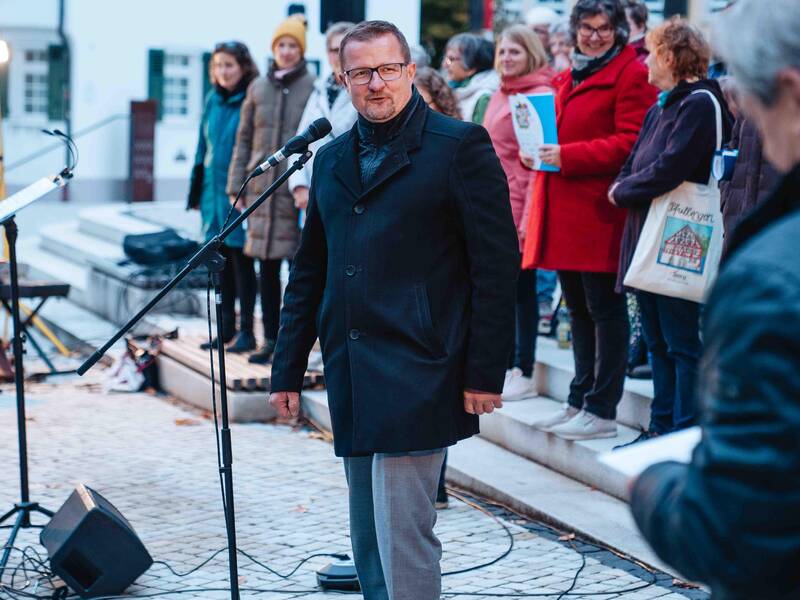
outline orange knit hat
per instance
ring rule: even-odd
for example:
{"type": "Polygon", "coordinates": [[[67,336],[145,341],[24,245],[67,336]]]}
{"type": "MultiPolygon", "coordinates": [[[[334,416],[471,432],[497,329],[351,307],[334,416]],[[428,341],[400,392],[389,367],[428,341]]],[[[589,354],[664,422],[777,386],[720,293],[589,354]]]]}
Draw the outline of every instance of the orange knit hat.
{"type": "Polygon", "coordinates": [[[287,35],[292,37],[297,41],[300,46],[302,54],[305,54],[306,46],[306,24],[304,15],[296,14],[289,17],[278,25],[273,35],[271,46],[274,54],[276,44],[280,38],[287,35]]]}

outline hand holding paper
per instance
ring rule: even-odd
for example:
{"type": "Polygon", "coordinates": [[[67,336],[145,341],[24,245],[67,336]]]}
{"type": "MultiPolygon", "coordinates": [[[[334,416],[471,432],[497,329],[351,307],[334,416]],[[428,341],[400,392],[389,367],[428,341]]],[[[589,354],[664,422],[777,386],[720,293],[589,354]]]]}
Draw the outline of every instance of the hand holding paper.
{"type": "Polygon", "coordinates": [[[555,106],[555,96],[551,93],[527,95],[519,94],[509,97],[512,120],[515,133],[520,149],[520,154],[533,158],[532,165],[522,161],[528,167],[536,170],[553,171],[559,171],[560,155],[557,137],[555,106]],[[539,150],[544,147],[555,148],[558,155],[553,155],[551,160],[544,161],[539,150]]]}

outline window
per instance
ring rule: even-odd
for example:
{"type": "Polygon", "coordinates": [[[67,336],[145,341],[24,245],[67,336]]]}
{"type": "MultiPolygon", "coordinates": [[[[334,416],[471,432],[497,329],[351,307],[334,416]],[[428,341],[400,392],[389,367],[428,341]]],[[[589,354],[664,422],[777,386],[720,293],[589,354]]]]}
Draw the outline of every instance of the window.
{"type": "Polygon", "coordinates": [[[202,110],[204,84],[206,69],[202,52],[174,51],[158,49],[151,49],[148,53],[148,97],[157,101],[159,105],[158,111],[159,119],[164,118],[168,120],[195,118],[202,110]]]}
{"type": "Polygon", "coordinates": [[[22,60],[20,66],[23,76],[23,100],[22,109],[26,115],[48,115],[48,52],[46,47],[34,49],[25,49],[22,53],[22,60]]]}

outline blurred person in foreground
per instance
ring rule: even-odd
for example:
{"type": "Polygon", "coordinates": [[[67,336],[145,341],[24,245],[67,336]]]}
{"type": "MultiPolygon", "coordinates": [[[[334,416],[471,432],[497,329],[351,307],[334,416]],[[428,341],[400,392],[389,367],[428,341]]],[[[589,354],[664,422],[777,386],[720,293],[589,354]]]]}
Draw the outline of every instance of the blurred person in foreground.
{"type": "Polygon", "coordinates": [[[448,80],[456,95],[462,119],[481,125],[491,94],[499,87],[499,77],[494,68],[494,44],[472,33],[462,33],[454,36],[447,43],[443,64],[448,80]]]}
{"type": "Polygon", "coordinates": [[[571,319],[575,372],[567,403],[554,414],[533,424],[539,429],[572,440],[616,437],[616,408],[622,396],[627,360],[629,326],[625,296],[615,290],[625,211],[609,204],[607,190],[618,174],[635,143],[646,113],[655,100],[656,90],[647,83],[647,69],[637,61],[635,51],[627,45],[629,27],[620,0],[578,0],[569,21],[575,45],[572,69],[555,77],[559,145],[545,144],[539,149],[542,161],[560,168],[558,172],[540,172],[535,181],[522,267],[557,270],[563,294],[571,319]]]}
{"type": "Polygon", "coordinates": [[[670,462],[650,466],[631,486],[631,506],[636,522],[660,558],[691,579],[710,585],[714,600],[787,600],[800,598],[800,371],[800,261],[796,255],[800,236],[800,36],[800,14],[795,0],[741,0],[717,20],[713,32],[714,45],[741,86],[741,109],[754,122],[763,139],[765,155],[783,177],[776,191],[734,230],[717,282],[708,300],[704,316],[705,351],[701,363],[699,389],[703,434],[689,464],[670,462]]]}
{"type": "MultiPolygon", "coordinates": [[[[280,23],[273,34],[272,43],[273,60],[266,76],[258,78],[249,86],[242,107],[236,142],[229,170],[227,191],[232,201],[249,173],[294,135],[316,79],[307,69],[305,58],[306,28],[303,15],[295,15],[280,23]]],[[[267,364],[273,353],[278,332],[281,301],[280,271],[283,261],[292,259],[299,243],[299,213],[288,187],[280,187],[268,201],[251,214],[247,220],[247,234],[244,249],[246,255],[259,260],[259,291],[265,340],[264,345],[249,357],[250,363],[267,364]]],[[[284,172],[289,160],[270,170],[266,176],[256,178],[248,184],[239,201],[242,209],[254,202],[260,193],[284,172]]],[[[244,347],[235,350],[244,353],[244,347]]]]}
{"type": "Polygon", "coordinates": [[[658,26],[647,34],[649,81],[661,91],[658,103],[648,112],[640,135],[629,158],[608,194],[610,203],[628,210],[622,241],[616,290],[635,292],[640,310],[643,336],[652,360],[654,391],[649,426],[634,442],[696,425],[697,418],[695,387],[702,346],[700,338],[701,303],[623,287],[623,281],[630,266],[652,201],[688,182],[708,186],[717,142],[717,111],[709,93],[715,98],[720,108],[722,145],[729,140],[733,121],[718,81],[706,79],[711,52],[710,47],[700,32],[683,19],[676,17],[658,26]]]}
{"type": "MultiPolygon", "coordinates": [[[[331,132],[323,138],[309,145],[309,149],[314,153],[326,143],[334,139],[351,128],[357,116],[345,87],[341,80],[341,70],[339,62],[339,45],[344,35],[355,24],[348,22],[337,22],[329,26],[325,34],[327,58],[332,72],[327,76],[318,78],[314,83],[314,88],[309,97],[297,128],[298,135],[319,117],[328,119],[332,127],[331,132]]],[[[292,193],[297,209],[306,210],[314,160],[313,155],[302,170],[295,172],[289,179],[288,186],[292,193]]]]}
{"type": "MultiPolygon", "coordinates": [[[[552,80],[555,73],[548,65],[548,57],[537,35],[524,25],[513,25],[502,31],[497,41],[496,66],[501,78],[501,86],[491,97],[483,123],[491,138],[508,180],[511,208],[519,239],[520,252],[524,246],[526,204],[529,200],[531,184],[535,180],[537,172],[533,170],[533,157],[520,155],[520,147],[514,129],[510,99],[518,94],[526,95],[553,92],[552,80]]],[[[520,400],[538,395],[533,380],[539,315],[537,297],[537,270],[524,268],[520,273],[517,285],[515,349],[510,362],[503,389],[503,401],[520,400]]]]}
{"type": "MultiPolygon", "coordinates": [[[[231,207],[226,192],[227,176],[240,117],[240,110],[248,86],[258,75],[258,70],[247,47],[239,41],[219,43],[214,49],[209,63],[209,75],[212,86],[205,101],[190,188],[188,208],[200,210],[203,234],[206,242],[220,233],[231,207]]],[[[252,349],[255,345],[253,326],[256,286],[253,260],[243,253],[245,238],[244,226],[239,226],[222,244],[221,251],[227,261],[222,276],[222,344],[231,342],[234,349],[252,349]],[[236,298],[240,301],[240,321],[238,333],[236,326],[236,298]]],[[[217,339],[200,345],[204,350],[217,344],[217,339]]],[[[230,218],[235,219],[240,212],[235,211],[230,218]]]]}
{"type": "Polygon", "coordinates": [[[406,39],[393,23],[366,20],[347,32],[340,45],[341,63],[350,96],[360,116],[351,131],[323,147],[317,156],[301,243],[292,266],[272,370],[271,403],[282,418],[296,417],[309,351],[319,333],[323,356],[336,455],[343,458],[349,493],[351,537],[356,568],[364,597],[373,600],[439,600],[441,592],[441,545],[433,530],[436,520],[435,499],[445,448],[478,433],[478,416],[500,407],[505,368],[513,342],[513,311],[519,256],[506,179],[485,128],[432,112],[412,84],[416,71],[406,39]]]}

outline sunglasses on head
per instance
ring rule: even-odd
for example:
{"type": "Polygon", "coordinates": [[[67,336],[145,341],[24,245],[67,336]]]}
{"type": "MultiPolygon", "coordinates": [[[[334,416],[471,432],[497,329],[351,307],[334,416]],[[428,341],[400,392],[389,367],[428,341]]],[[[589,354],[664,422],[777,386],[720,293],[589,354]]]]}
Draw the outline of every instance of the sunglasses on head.
{"type": "Polygon", "coordinates": [[[246,46],[242,43],[237,41],[228,41],[217,44],[214,49],[214,52],[227,51],[237,51],[242,52],[247,50],[246,46]]]}

